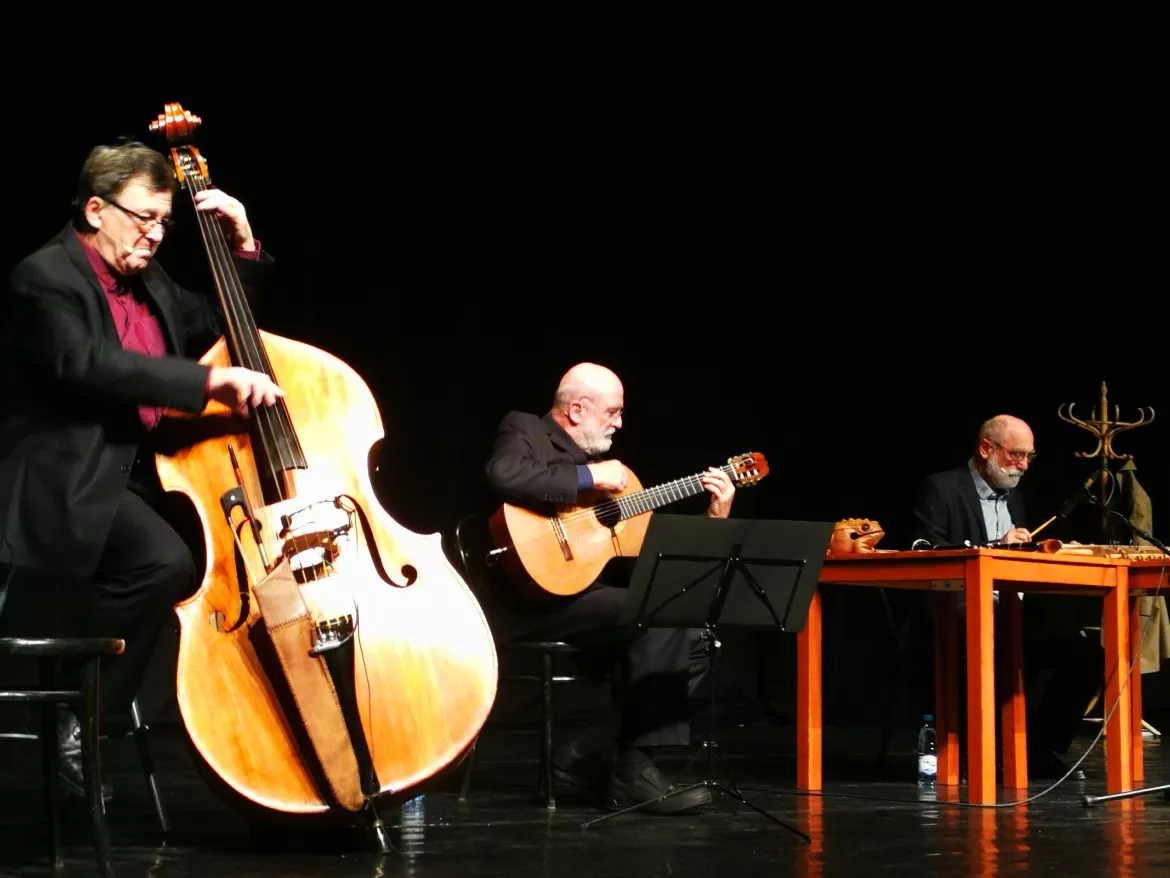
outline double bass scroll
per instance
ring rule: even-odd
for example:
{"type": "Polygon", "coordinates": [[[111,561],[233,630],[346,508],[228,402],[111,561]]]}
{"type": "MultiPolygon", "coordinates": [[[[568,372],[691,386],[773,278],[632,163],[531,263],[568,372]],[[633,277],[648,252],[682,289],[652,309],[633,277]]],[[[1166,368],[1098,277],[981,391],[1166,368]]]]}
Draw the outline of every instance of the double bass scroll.
{"type": "MultiPolygon", "coordinates": [[[[391,518],[377,501],[370,477],[384,434],[375,400],[359,374],[329,352],[257,329],[226,238],[214,217],[195,211],[224,320],[225,333],[199,361],[210,366],[240,366],[269,374],[285,392],[275,406],[257,408],[244,420],[213,400],[196,417],[168,413],[164,420],[168,441],[155,457],[163,488],[186,496],[198,518],[206,560],[197,592],[174,607],[180,623],[177,697],[185,729],[202,761],[242,805],[274,815],[339,815],[370,811],[378,834],[375,799],[407,799],[466,754],[485,722],[497,692],[497,653],[487,621],[473,594],[443,552],[440,535],[413,533],[391,518]]],[[[165,139],[179,186],[191,196],[211,186],[206,163],[192,142],[203,120],[172,102],[149,127],[165,139]]]]}

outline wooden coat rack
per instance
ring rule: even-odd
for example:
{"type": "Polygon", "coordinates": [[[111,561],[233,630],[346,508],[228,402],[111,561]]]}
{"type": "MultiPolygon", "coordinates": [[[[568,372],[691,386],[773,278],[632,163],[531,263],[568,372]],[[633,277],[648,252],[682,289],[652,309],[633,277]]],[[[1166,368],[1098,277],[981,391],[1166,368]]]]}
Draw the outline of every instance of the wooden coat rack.
{"type": "MultiPolygon", "coordinates": [[[[1074,403],[1062,404],[1058,407],[1058,416],[1066,422],[1080,427],[1092,433],[1097,438],[1097,446],[1090,452],[1074,452],[1075,456],[1083,458],[1092,458],[1101,457],[1101,469],[1108,472],[1108,464],[1110,460],[1133,460],[1133,454],[1119,454],[1113,448],[1113,439],[1118,433],[1151,423],[1156,419],[1153,407],[1139,408],[1139,419],[1131,422],[1120,421],[1120,406],[1114,406],[1114,417],[1110,421],[1106,382],[1102,381],[1100,391],[1100,418],[1097,408],[1092,408],[1089,420],[1078,419],[1073,413],[1074,403]],[[1064,410],[1067,404],[1067,416],[1064,410]]],[[[1102,516],[1108,515],[1105,507],[1108,497],[1106,478],[1098,479],[1102,516]]]]}

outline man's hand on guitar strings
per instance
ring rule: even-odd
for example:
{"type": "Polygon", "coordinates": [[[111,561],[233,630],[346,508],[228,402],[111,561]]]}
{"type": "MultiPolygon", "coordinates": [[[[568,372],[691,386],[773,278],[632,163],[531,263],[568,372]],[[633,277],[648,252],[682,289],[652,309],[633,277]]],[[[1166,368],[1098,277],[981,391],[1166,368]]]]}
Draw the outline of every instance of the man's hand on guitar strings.
{"type": "Polygon", "coordinates": [[[607,460],[589,464],[588,467],[593,477],[594,489],[602,491],[615,492],[620,492],[626,489],[628,482],[627,471],[619,460],[607,460]]]}

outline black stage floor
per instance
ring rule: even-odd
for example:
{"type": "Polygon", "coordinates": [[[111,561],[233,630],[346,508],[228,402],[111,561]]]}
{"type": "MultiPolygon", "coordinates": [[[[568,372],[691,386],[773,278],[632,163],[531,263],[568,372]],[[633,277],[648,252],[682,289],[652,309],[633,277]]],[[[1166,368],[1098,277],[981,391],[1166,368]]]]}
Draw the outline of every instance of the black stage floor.
{"type": "MultiPolygon", "coordinates": [[[[198,776],[177,729],[156,728],[153,749],[173,831],[163,840],[129,738],[108,741],[104,756],[115,793],[108,810],[119,876],[306,876],[395,875],[426,876],[629,876],[866,875],[881,874],[990,875],[1014,873],[1124,876],[1166,874],[1170,867],[1170,805],[1161,794],[1084,808],[1080,796],[1104,793],[1103,737],[1082,764],[1085,780],[1070,779],[1029,805],[978,811],[937,802],[933,792],[921,793],[915,779],[914,728],[896,728],[885,765],[878,765],[879,728],[828,728],[825,733],[825,791],[820,797],[795,792],[793,727],[758,719],[732,722],[719,735],[721,753],[747,798],[812,838],[811,843],[723,795],[701,815],[668,817],[623,814],[584,830],[581,824],[603,814],[576,789],[559,787],[555,813],[534,798],[538,748],[533,726],[490,723],[482,736],[468,800],[460,803],[455,781],[383,814],[401,851],[379,858],[347,839],[250,832],[247,822],[221,804],[198,776]]],[[[5,739],[0,745],[0,876],[49,875],[35,742],[5,739]]],[[[67,830],[66,875],[97,875],[85,823],[76,815],[67,830]]],[[[1147,741],[1147,786],[1170,782],[1170,761],[1160,741],[1147,741]]],[[[1087,722],[1068,763],[1083,754],[1100,727],[1087,722]]],[[[681,770],[692,754],[684,750],[665,764],[681,770]]],[[[1054,782],[1036,781],[1027,794],[1035,797],[1054,782]]],[[[687,775],[694,780],[706,774],[701,760],[687,775]]]]}

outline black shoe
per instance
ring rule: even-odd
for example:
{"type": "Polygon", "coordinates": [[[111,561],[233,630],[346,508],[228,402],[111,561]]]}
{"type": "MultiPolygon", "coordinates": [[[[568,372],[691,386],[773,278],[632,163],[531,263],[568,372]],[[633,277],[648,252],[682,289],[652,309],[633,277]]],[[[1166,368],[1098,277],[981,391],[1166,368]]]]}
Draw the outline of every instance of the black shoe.
{"type": "MultiPolygon", "coordinates": [[[[81,755],[81,732],[79,718],[70,710],[59,710],[58,715],[58,776],[64,788],[69,792],[81,797],[85,795],[84,777],[81,755]]],[[[112,800],[112,784],[102,783],[102,796],[104,801],[112,800]]]]}
{"type": "Polygon", "coordinates": [[[680,814],[694,811],[712,801],[710,790],[700,786],[680,793],[676,791],[686,787],[669,782],[655,765],[651,764],[643,770],[639,776],[632,780],[623,780],[618,773],[611,774],[606,804],[610,811],[618,811],[643,803],[649,803],[638,809],[653,814],[680,814]],[[659,798],[669,793],[677,793],[666,798],[659,798]]]}
{"type": "Polygon", "coordinates": [[[596,791],[603,789],[607,774],[607,767],[603,753],[599,751],[581,753],[575,741],[555,750],[553,756],[553,776],[563,782],[573,786],[596,791]]]}

